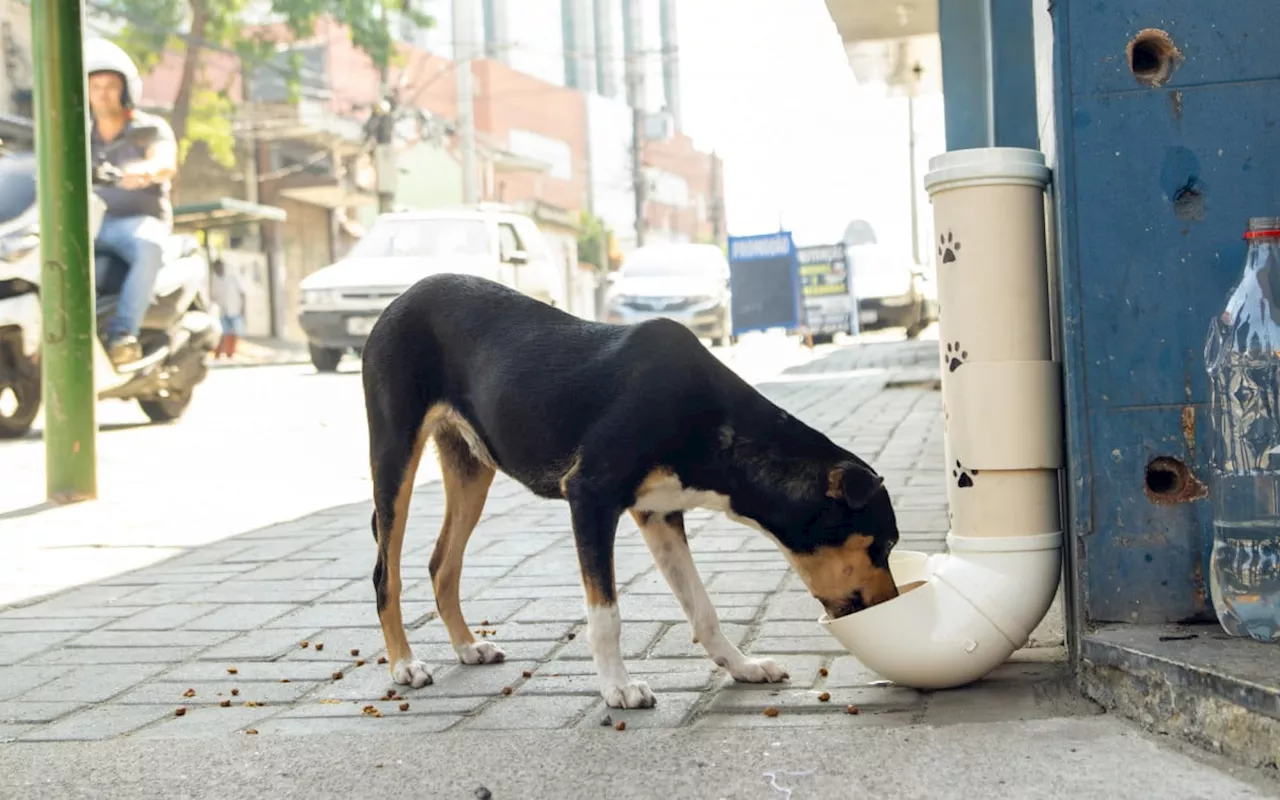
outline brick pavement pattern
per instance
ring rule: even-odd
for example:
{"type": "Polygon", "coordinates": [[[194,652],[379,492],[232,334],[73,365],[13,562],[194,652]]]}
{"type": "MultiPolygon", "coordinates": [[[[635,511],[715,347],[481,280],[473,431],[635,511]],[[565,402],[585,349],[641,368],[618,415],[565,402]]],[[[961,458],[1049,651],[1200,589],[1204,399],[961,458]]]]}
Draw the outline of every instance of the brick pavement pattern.
{"type": "MultiPolygon", "coordinates": [[[[790,683],[770,686],[736,685],[691,642],[690,629],[627,514],[617,539],[617,579],[621,592],[624,655],[632,672],[648,681],[660,698],[655,710],[614,711],[603,707],[583,634],[586,619],[566,504],[539,500],[508,479],[498,479],[468,550],[462,579],[463,611],[479,637],[502,643],[505,664],[459,666],[435,611],[427,563],[443,515],[439,483],[417,488],[404,552],[404,615],[415,654],[433,666],[435,683],[418,690],[394,686],[379,658],[384,648],[370,578],[374,557],[366,502],[340,507],[194,549],[164,563],[0,612],[0,741],[95,740],[117,736],[172,737],[325,732],[363,729],[418,732],[584,726],[735,726],[823,724],[852,705],[862,712],[843,724],[883,724],[927,720],[932,700],[913,690],[883,685],[814,623],[820,610],[768,539],[706,511],[686,514],[691,549],[728,634],[750,654],[774,656],[790,670],[790,683]]],[[[936,342],[844,347],[760,387],[780,405],[874,463],[895,497],[904,548],[941,550],[947,528],[936,342]]],[[[1033,705],[1031,678],[1042,679],[1048,666],[1010,664],[1001,670],[1023,685],[1001,701],[1033,705]]],[[[940,706],[982,708],[989,688],[939,698],[940,706]]]]}

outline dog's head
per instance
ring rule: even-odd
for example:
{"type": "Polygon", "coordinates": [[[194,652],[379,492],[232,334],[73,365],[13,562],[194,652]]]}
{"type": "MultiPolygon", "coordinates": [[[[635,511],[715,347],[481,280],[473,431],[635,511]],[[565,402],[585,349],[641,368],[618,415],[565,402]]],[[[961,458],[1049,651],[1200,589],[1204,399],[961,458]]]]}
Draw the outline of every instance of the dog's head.
{"type": "Polygon", "coordinates": [[[783,543],[790,561],[814,597],[820,601],[832,619],[868,608],[898,596],[898,590],[888,567],[889,554],[899,537],[895,514],[882,478],[866,463],[856,459],[830,469],[817,508],[804,535],[783,543]]]}

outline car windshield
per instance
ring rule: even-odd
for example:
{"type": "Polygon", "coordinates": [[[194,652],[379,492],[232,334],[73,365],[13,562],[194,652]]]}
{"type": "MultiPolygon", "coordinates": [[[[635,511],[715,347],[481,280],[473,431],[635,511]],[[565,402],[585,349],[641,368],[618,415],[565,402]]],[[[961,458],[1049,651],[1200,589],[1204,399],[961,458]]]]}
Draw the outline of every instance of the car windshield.
{"type": "Polygon", "coordinates": [[[482,220],[460,218],[398,219],[383,218],[376,221],[369,231],[350,249],[349,258],[483,256],[492,253],[488,229],[482,220]]]}
{"type": "Polygon", "coordinates": [[[636,250],[627,257],[620,271],[627,277],[686,277],[713,278],[724,274],[726,268],[719,250],[714,248],[655,247],[636,250]]]}

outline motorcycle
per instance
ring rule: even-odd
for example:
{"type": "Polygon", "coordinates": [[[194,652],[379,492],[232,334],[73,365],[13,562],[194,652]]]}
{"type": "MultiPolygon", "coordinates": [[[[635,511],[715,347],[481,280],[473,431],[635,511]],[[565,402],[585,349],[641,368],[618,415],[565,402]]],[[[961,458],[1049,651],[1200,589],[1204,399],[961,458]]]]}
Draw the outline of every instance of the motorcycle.
{"type": "MultiPolygon", "coordinates": [[[[104,344],[106,324],[116,307],[128,265],[117,254],[96,248],[95,260],[106,259],[105,280],[96,288],[97,336],[94,345],[94,385],[99,399],[135,400],[152,423],[178,420],[190,404],[194,388],[208,376],[207,355],[215,350],[222,335],[220,319],[209,294],[210,267],[197,241],[191,236],[172,236],[138,337],[144,354],[139,360],[115,366],[109,359],[104,344]]],[[[37,166],[34,153],[10,153],[0,158],[0,439],[21,437],[31,429],[41,404],[40,344],[42,320],[39,212],[36,200],[37,166]]],[[[120,170],[103,161],[92,166],[93,185],[110,185],[120,180],[120,170]]],[[[91,236],[96,236],[106,212],[102,200],[90,193],[91,236]]]]}

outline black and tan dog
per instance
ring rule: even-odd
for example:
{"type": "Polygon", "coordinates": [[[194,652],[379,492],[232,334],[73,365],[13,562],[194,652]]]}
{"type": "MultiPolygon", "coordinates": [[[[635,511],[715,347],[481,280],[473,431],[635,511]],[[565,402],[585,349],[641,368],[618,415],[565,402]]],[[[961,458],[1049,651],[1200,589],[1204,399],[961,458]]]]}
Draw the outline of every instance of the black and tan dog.
{"type": "Polygon", "coordinates": [[[789,676],[770,659],[749,659],[721,632],[716,613],[690,555],[681,512],[697,507],[718,510],[772,537],[813,595],[836,617],[897,596],[886,562],[898,538],[895,516],[882,480],[869,465],[773,404],[713,356],[680,324],[659,318],[629,327],[587,322],[489,280],[450,274],[424,278],[388,305],[367,340],[363,354],[363,376],[369,428],[374,499],[373,528],[378,550],[373,582],[393,680],[419,688],[432,680],[427,665],[413,658],[401,618],[401,551],[418,460],[429,439],[434,439],[441,464],[446,502],[444,522],[429,565],[440,617],[462,664],[494,663],[505,657],[492,642],[476,642],[460,608],[459,583],[464,551],[498,469],[541,497],[568,500],[586,600],[588,639],[603,698],[611,707],[649,707],[655,700],[647,684],[632,679],[623,663],[613,559],[616,530],[622,512],[632,513],[658,566],[689,619],[695,640],[739,682],[776,682],[789,676]]]}

